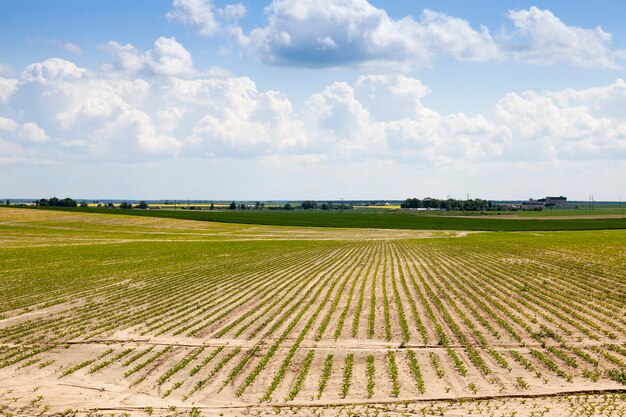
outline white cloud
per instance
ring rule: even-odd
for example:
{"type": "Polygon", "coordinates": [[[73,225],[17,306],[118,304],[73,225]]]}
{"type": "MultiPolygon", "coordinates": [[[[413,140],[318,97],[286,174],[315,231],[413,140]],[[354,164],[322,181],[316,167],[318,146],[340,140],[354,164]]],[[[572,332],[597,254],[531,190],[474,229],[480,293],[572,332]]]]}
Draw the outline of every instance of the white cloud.
{"type": "Polygon", "coordinates": [[[624,51],[613,52],[610,48],[612,35],[599,27],[588,29],[567,25],[563,22],[549,10],[542,10],[536,7],[531,7],[530,9],[510,11],[508,16],[516,28],[508,47],[514,59],[521,62],[546,65],[564,63],[580,67],[617,68],[616,58],[623,58],[624,51]]]}
{"type": "Polygon", "coordinates": [[[12,119],[0,116],[0,140],[5,139],[7,143],[11,141],[15,142],[38,143],[42,143],[47,141],[50,139],[44,130],[35,123],[33,122],[28,122],[21,125],[19,123],[12,119]]]}
{"type": "Polygon", "coordinates": [[[28,151],[18,143],[5,140],[3,140],[0,134],[0,165],[23,162],[28,162],[28,151]]]}
{"type": "Polygon", "coordinates": [[[63,41],[58,39],[42,38],[38,38],[38,40],[46,44],[51,45],[57,48],[62,49],[66,52],[72,55],[78,56],[82,55],[82,49],[76,43],[68,41],[63,41]]]}
{"type": "Polygon", "coordinates": [[[206,37],[214,35],[218,30],[220,26],[215,15],[215,9],[211,0],[174,0],[173,5],[174,9],[167,14],[168,20],[180,22],[192,27],[197,30],[199,34],[206,37]]]}
{"type": "Polygon", "coordinates": [[[244,77],[222,80],[202,80],[198,82],[187,82],[180,79],[171,91],[170,97],[201,106],[203,115],[194,125],[191,133],[185,141],[191,153],[201,152],[208,156],[219,155],[259,156],[282,152],[292,152],[296,149],[300,149],[307,143],[307,137],[303,129],[302,122],[294,119],[292,105],[288,98],[283,94],[275,91],[259,92],[251,79],[244,77]]]}
{"type": "Polygon", "coordinates": [[[421,36],[421,42],[426,45],[430,55],[449,55],[461,61],[479,61],[496,60],[500,58],[500,53],[486,26],[481,26],[480,31],[473,29],[469,23],[465,20],[425,9],[419,21],[419,32],[421,36]]]}
{"type": "Polygon", "coordinates": [[[49,84],[59,82],[77,80],[83,76],[86,70],[78,67],[72,62],[58,58],[53,58],[42,62],[29,65],[21,74],[21,81],[28,82],[36,82],[42,84],[49,84]]]}
{"type": "Polygon", "coordinates": [[[626,84],[621,79],[609,86],[584,90],[566,90],[551,92],[528,91],[508,94],[496,103],[492,114],[466,115],[462,113],[441,114],[425,106],[421,100],[430,91],[418,80],[401,75],[360,76],[354,84],[336,83],[310,98],[303,111],[309,133],[326,153],[352,159],[359,155],[375,159],[386,159],[411,162],[427,160],[435,163],[454,160],[508,160],[512,161],[620,159],[626,157],[626,118],[618,109],[626,108],[626,84]]]}
{"type": "Polygon", "coordinates": [[[614,104],[623,109],[626,104],[626,86],[623,80],[619,80],[606,87],[578,90],[569,89],[560,91],[540,93],[533,91],[528,91],[521,93],[511,93],[499,100],[494,109],[496,120],[510,131],[512,136],[516,139],[508,150],[509,156],[521,159],[544,159],[548,157],[564,159],[617,159],[626,157],[626,117],[613,109],[614,104]]]}
{"type": "Polygon", "coordinates": [[[389,76],[385,75],[358,76],[355,85],[355,94],[357,98],[371,113],[371,117],[375,120],[387,121],[408,118],[416,119],[424,116],[427,111],[421,103],[422,98],[430,93],[430,89],[419,80],[402,75],[389,76]]]}
{"type": "Polygon", "coordinates": [[[234,77],[223,71],[210,71],[213,75],[195,73],[193,77],[183,70],[187,65],[172,64],[171,57],[188,55],[175,53],[180,45],[165,39],[158,39],[154,49],[143,54],[130,54],[141,57],[141,64],[133,68],[128,57],[122,57],[126,67],[112,73],[110,68],[105,68],[102,73],[88,71],[68,61],[54,59],[30,65],[22,72],[8,103],[7,114],[22,115],[14,120],[7,117],[0,119],[3,130],[19,129],[19,135],[1,135],[6,140],[48,141],[46,152],[56,152],[59,158],[79,155],[100,160],[140,160],[155,156],[166,158],[176,157],[181,151],[188,156],[216,155],[220,156],[253,157],[281,152],[295,152],[306,144],[307,139],[302,122],[295,118],[291,102],[284,94],[274,91],[259,91],[254,82],[246,77],[234,77]],[[174,76],[177,72],[185,72],[186,78],[174,76]],[[23,125],[19,124],[22,117],[30,119],[23,125]]]}
{"type": "Polygon", "coordinates": [[[31,64],[14,80],[7,78],[4,103],[0,109],[0,140],[17,144],[28,151],[28,157],[79,158],[106,161],[140,161],[152,158],[259,158],[265,161],[280,160],[382,160],[438,164],[450,161],[619,159],[626,157],[626,118],[621,109],[626,108],[626,82],[619,80],[607,86],[578,90],[512,92],[497,100],[492,111],[484,114],[441,113],[427,106],[423,100],[432,91],[420,80],[403,75],[362,75],[352,82],[336,82],[311,95],[299,109],[283,92],[260,90],[252,79],[215,71],[213,75],[192,71],[192,58],[182,46],[172,39],[160,38],[152,50],[140,54],[131,46],[116,45],[121,55],[114,72],[109,68],[91,71],[59,58],[31,64]]]}
{"type": "Polygon", "coordinates": [[[158,97],[152,95],[151,86],[147,81],[140,79],[111,78],[106,74],[99,75],[81,68],[70,62],[58,59],[53,59],[30,65],[22,72],[8,106],[13,114],[31,118],[22,124],[17,135],[3,138],[9,140],[21,140],[33,143],[46,142],[46,152],[51,152],[60,158],[76,155],[107,160],[134,159],[157,155],[170,157],[176,155],[181,146],[181,141],[157,130],[149,113],[152,99],[158,97]]]}
{"type": "Polygon", "coordinates": [[[146,56],[146,60],[147,64],[155,74],[176,76],[174,75],[183,75],[193,70],[193,64],[191,54],[179,43],[173,38],[160,37],[155,43],[153,50],[148,52],[146,56]]]}
{"type": "Polygon", "coordinates": [[[44,130],[35,123],[33,122],[29,122],[22,125],[19,131],[19,136],[23,139],[28,141],[35,142],[39,143],[48,141],[50,139],[44,130]]]}
{"type": "Polygon", "coordinates": [[[322,145],[322,150],[332,149],[332,153],[345,156],[355,152],[359,154],[374,152],[384,152],[386,148],[384,130],[384,126],[380,123],[373,121],[368,110],[356,99],[353,87],[346,82],[339,82],[331,85],[319,93],[312,95],[305,105],[304,113],[308,119],[310,128],[317,136],[316,140],[317,146],[322,145]]]}
{"type": "Polygon", "coordinates": [[[121,44],[115,41],[111,41],[107,43],[108,50],[112,53],[115,58],[115,66],[116,70],[124,72],[130,75],[140,73],[145,73],[154,75],[175,76],[185,76],[194,74],[196,71],[193,66],[193,62],[191,54],[179,43],[173,38],[160,37],[155,41],[153,49],[142,53],[137,50],[132,44],[121,44]]]}
{"type": "Polygon", "coordinates": [[[18,127],[18,123],[11,119],[3,117],[0,116],[0,131],[11,132],[12,132],[16,131],[18,127]]]}
{"type": "Polygon", "coordinates": [[[63,45],[64,49],[71,54],[76,55],[81,55],[82,53],[82,49],[77,45],[71,42],[65,42],[63,45]]]}
{"type": "Polygon", "coordinates": [[[181,141],[171,136],[158,133],[149,115],[142,111],[133,109],[129,109],[117,117],[111,119],[100,125],[93,133],[92,144],[96,145],[93,149],[95,154],[103,153],[107,156],[121,150],[132,158],[134,154],[145,156],[163,156],[167,157],[176,156],[181,147],[181,141]],[[129,137],[134,139],[128,144],[129,137]]]}
{"type": "Polygon", "coordinates": [[[216,8],[211,0],[173,0],[173,10],[168,13],[167,17],[170,21],[182,23],[193,28],[199,34],[204,37],[210,37],[219,33],[231,22],[235,22],[246,14],[246,9],[244,5],[240,3],[234,4],[228,4],[223,8],[216,8]]]}
{"type": "Polygon", "coordinates": [[[17,83],[17,79],[6,78],[0,77],[0,102],[6,102],[13,93],[16,87],[17,83]]]}
{"type": "Polygon", "coordinates": [[[371,67],[389,66],[406,71],[412,67],[431,65],[437,57],[448,56],[460,61],[495,61],[511,60],[531,64],[550,65],[562,63],[580,67],[621,68],[620,61],[626,60],[626,50],[612,50],[610,46],[612,35],[600,27],[588,28],[569,26],[550,11],[532,7],[528,9],[508,11],[507,16],[513,27],[503,30],[495,39],[486,26],[475,28],[465,19],[425,9],[417,19],[410,15],[397,19],[391,18],[383,8],[376,7],[367,0],[274,0],[266,7],[267,23],[246,32],[236,21],[245,14],[245,7],[240,4],[216,8],[211,0],[174,0],[173,9],[168,15],[169,20],[181,22],[191,27],[204,37],[222,35],[234,40],[245,52],[268,64],[319,68],[352,66],[371,67]]]}
{"type": "Polygon", "coordinates": [[[320,93],[313,95],[306,104],[304,113],[309,120],[308,127],[317,137],[316,143],[325,143],[325,152],[349,158],[360,155],[375,159],[385,159],[407,161],[440,161],[454,159],[476,159],[497,156],[501,153],[500,135],[501,128],[481,115],[471,117],[461,113],[443,115],[423,105],[421,100],[430,90],[419,80],[401,75],[371,75],[358,77],[354,84],[335,83],[320,93]]]}
{"type": "Polygon", "coordinates": [[[393,62],[405,64],[429,65],[435,56],[448,55],[460,60],[478,60],[497,59],[499,54],[496,46],[487,29],[483,28],[479,31],[473,29],[467,21],[443,14],[425,10],[417,21],[409,16],[399,20],[391,19],[384,9],[376,8],[365,0],[327,0],[323,1],[309,0],[275,0],[265,9],[268,16],[268,26],[253,29],[243,43],[248,51],[270,64],[318,67],[356,65],[371,63],[393,62]]]}
{"type": "Polygon", "coordinates": [[[236,21],[242,18],[246,15],[247,11],[246,7],[240,3],[235,4],[228,4],[222,9],[218,9],[219,14],[223,17],[224,20],[229,21],[236,21]]]}

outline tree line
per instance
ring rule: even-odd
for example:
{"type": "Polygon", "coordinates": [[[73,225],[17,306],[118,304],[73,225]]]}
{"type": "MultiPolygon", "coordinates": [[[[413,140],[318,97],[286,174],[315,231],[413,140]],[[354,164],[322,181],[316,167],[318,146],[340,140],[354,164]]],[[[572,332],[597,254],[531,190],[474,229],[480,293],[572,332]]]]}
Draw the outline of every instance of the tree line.
{"type": "MultiPolygon", "coordinates": [[[[299,204],[287,203],[281,206],[266,206],[265,203],[258,201],[252,204],[248,203],[239,203],[232,201],[228,207],[231,210],[315,210],[348,210],[353,209],[353,204],[345,203],[328,202],[320,203],[310,200],[306,200],[299,204]]],[[[90,207],[86,201],[79,202],[71,198],[58,199],[56,196],[49,199],[44,198],[33,201],[33,205],[44,207],[90,207]]],[[[118,204],[117,205],[111,202],[99,202],[95,201],[96,207],[112,209],[116,208],[123,209],[149,209],[150,207],[146,201],[141,201],[137,204],[133,204],[125,201],[118,204]]],[[[181,209],[196,210],[201,210],[205,208],[197,206],[182,206],[181,209]]],[[[215,210],[214,203],[211,203],[207,210],[215,210]]]]}
{"type": "MultiPolygon", "coordinates": [[[[78,202],[71,198],[58,199],[56,196],[49,199],[44,198],[33,201],[34,205],[44,207],[81,207],[85,208],[90,205],[85,201],[78,202]]],[[[143,209],[148,209],[149,205],[145,201],[141,201],[137,204],[134,205],[128,202],[124,201],[117,206],[111,202],[105,203],[97,203],[97,208],[111,208],[130,209],[134,208],[143,209]]]]}
{"type": "MultiPolygon", "coordinates": [[[[454,211],[494,211],[515,210],[514,206],[501,205],[491,201],[478,198],[465,200],[428,198],[421,199],[417,198],[408,198],[399,205],[404,209],[430,209],[454,211]]],[[[311,200],[306,200],[298,204],[287,203],[281,206],[267,206],[263,203],[258,201],[252,204],[231,202],[228,208],[232,210],[261,210],[265,209],[274,210],[351,210],[354,206],[350,203],[327,202],[321,203],[311,200]]],[[[87,207],[90,205],[85,201],[78,202],[71,198],[60,199],[55,196],[49,199],[43,198],[33,202],[36,206],[65,207],[87,207]]],[[[140,209],[149,209],[150,207],[145,201],[141,201],[137,204],[132,204],[124,201],[116,205],[110,202],[104,203],[97,203],[97,207],[101,208],[140,209]]],[[[201,209],[201,207],[189,206],[182,209],[201,209]]],[[[214,203],[210,204],[209,210],[214,210],[214,203]]]]}
{"type": "Polygon", "coordinates": [[[253,204],[237,204],[234,200],[229,206],[230,211],[238,209],[243,210],[260,210],[264,209],[275,210],[329,210],[349,210],[353,208],[352,204],[328,202],[320,203],[311,200],[307,200],[297,205],[295,204],[287,203],[282,206],[266,206],[262,203],[257,201],[253,204]]]}
{"type": "Polygon", "coordinates": [[[77,201],[71,198],[60,199],[56,197],[51,197],[53,198],[47,199],[43,198],[39,200],[34,201],[34,205],[44,207],[48,206],[55,207],[77,207],[78,205],[77,201]]]}
{"type": "Polygon", "coordinates": [[[417,209],[421,208],[428,209],[433,209],[459,211],[494,211],[513,210],[514,208],[508,206],[497,204],[491,201],[480,199],[480,198],[464,200],[427,198],[422,199],[414,198],[408,198],[403,202],[401,203],[400,207],[406,209],[417,209]]]}

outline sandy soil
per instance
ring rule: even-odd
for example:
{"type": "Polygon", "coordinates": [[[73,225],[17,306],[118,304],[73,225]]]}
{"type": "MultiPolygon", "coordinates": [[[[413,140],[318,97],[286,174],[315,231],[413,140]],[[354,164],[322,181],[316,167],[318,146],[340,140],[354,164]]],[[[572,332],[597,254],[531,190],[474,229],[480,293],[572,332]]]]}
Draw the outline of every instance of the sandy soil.
{"type": "MultiPolygon", "coordinates": [[[[21,415],[99,415],[258,415],[500,416],[626,416],[626,386],[610,378],[608,372],[626,368],[625,282],[617,266],[622,258],[595,254],[609,249],[585,244],[585,251],[559,250],[536,252],[461,244],[463,232],[444,234],[456,239],[430,244],[424,238],[443,235],[439,232],[298,229],[228,225],[97,215],[85,217],[62,213],[12,210],[0,210],[0,224],[13,227],[0,241],[0,249],[38,254],[47,245],[94,245],[106,241],[110,243],[212,240],[336,240],[340,243],[327,249],[311,248],[292,253],[276,253],[271,260],[256,260],[253,269],[234,251],[222,259],[206,258],[205,264],[187,265],[183,257],[166,268],[137,270],[121,281],[74,293],[68,300],[61,290],[50,292],[51,305],[40,304],[5,312],[0,320],[0,415],[21,415]],[[309,351],[314,351],[313,362],[295,399],[288,400],[309,351]],[[346,356],[355,357],[347,395],[342,397],[346,356]],[[368,399],[367,356],[374,357],[374,395],[368,399]],[[324,364],[330,354],[335,358],[324,389],[318,399],[324,364]],[[426,390],[421,393],[411,364],[409,350],[413,354],[426,390]],[[390,369],[389,353],[395,357],[397,370],[390,369]],[[263,399],[271,388],[271,401],[263,399]],[[400,392],[393,391],[394,377],[400,392]]],[[[1,287],[26,270],[23,263],[13,267],[8,258],[0,269],[1,287]]],[[[130,267],[117,259],[102,259],[99,264],[125,276],[130,267]]],[[[32,255],[33,266],[46,270],[37,257],[32,255]]]]}

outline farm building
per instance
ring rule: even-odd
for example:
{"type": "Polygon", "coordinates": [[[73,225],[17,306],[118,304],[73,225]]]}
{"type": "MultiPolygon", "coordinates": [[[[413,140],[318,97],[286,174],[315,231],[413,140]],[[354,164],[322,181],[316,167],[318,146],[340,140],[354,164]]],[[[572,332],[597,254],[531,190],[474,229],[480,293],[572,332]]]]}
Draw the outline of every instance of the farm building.
{"type": "Polygon", "coordinates": [[[522,203],[522,209],[524,210],[559,209],[563,209],[567,208],[567,198],[563,196],[555,197],[551,196],[547,196],[546,198],[537,199],[537,200],[531,198],[526,202],[522,203]]]}
{"type": "Polygon", "coordinates": [[[565,209],[567,204],[567,198],[562,196],[556,197],[552,197],[548,196],[545,200],[545,207],[548,208],[561,209],[565,209]]]}

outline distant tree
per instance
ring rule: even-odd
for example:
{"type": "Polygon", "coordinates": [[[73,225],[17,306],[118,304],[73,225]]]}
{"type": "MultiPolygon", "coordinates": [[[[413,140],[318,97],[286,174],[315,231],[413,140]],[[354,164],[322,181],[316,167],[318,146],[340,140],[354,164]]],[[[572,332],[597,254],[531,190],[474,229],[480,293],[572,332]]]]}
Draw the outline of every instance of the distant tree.
{"type": "Polygon", "coordinates": [[[229,206],[230,211],[231,210],[235,210],[237,208],[237,204],[233,201],[229,206]]]}
{"type": "Polygon", "coordinates": [[[113,203],[109,202],[107,204],[106,202],[106,207],[109,208],[115,208],[115,205],[113,203]]]}
{"type": "Polygon", "coordinates": [[[122,209],[132,209],[132,204],[129,203],[125,201],[121,203],[120,202],[119,208],[122,209]]]}
{"type": "Polygon", "coordinates": [[[318,208],[318,204],[314,201],[306,200],[308,201],[303,201],[301,205],[301,208],[305,210],[317,209],[318,208]]]}
{"type": "Polygon", "coordinates": [[[148,209],[149,207],[149,205],[144,201],[140,201],[140,202],[136,207],[140,209],[148,209]]]}
{"type": "Polygon", "coordinates": [[[50,199],[42,199],[35,201],[35,205],[40,206],[46,206],[67,207],[77,207],[77,202],[70,198],[66,198],[61,200],[56,197],[54,197],[50,199]]]}
{"type": "Polygon", "coordinates": [[[80,207],[85,208],[86,208],[90,205],[85,201],[81,201],[80,203],[80,207]]]}
{"type": "Polygon", "coordinates": [[[287,203],[283,206],[284,210],[293,210],[293,208],[291,204],[289,203],[287,203]]]}
{"type": "Polygon", "coordinates": [[[210,205],[209,211],[210,210],[214,210],[214,205],[213,201],[210,205]]]}
{"type": "Polygon", "coordinates": [[[261,208],[261,203],[258,201],[256,201],[255,204],[255,209],[258,210],[261,208]]]}
{"type": "Polygon", "coordinates": [[[466,211],[483,211],[488,209],[488,204],[486,200],[482,200],[478,198],[474,199],[470,199],[463,202],[463,210],[466,211]]]}
{"type": "Polygon", "coordinates": [[[239,207],[241,210],[246,210],[247,208],[245,204],[243,203],[241,203],[239,207]]]}
{"type": "Polygon", "coordinates": [[[8,199],[6,199],[6,204],[7,206],[10,205],[10,200],[8,199]]]}
{"type": "Polygon", "coordinates": [[[516,210],[515,206],[504,206],[491,201],[479,199],[480,198],[465,200],[458,200],[450,198],[443,200],[428,197],[421,200],[414,198],[407,198],[401,205],[402,208],[418,208],[422,207],[427,208],[460,211],[491,211],[516,210]]]}
{"type": "Polygon", "coordinates": [[[420,208],[422,205],[422,201],[417,198],[408,198],[403,202],[400,204],[401,208],[420,208]]]}
{"type": "Polygon", "coordinates": [[[450,210],[452,210],[459,211],[463,209],[463,204],[460,200],[452,199],[450,203],[450,210]]]}
{"type": "Polygon", "coordinates": [[[422,203],[423,208],[430,208],[437,209],[441,207],[441,201],[437,199],[431,198],[425,198],[422,203]]]}

